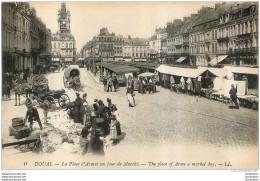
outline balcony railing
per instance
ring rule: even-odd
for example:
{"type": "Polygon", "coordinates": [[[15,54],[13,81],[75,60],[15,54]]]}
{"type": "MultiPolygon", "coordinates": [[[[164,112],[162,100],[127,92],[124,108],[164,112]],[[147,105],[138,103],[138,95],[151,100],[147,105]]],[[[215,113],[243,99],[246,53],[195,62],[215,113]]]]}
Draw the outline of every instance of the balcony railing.
{"type": "Polygon", "coordinates": [[[252,37],[252,33],[247,33],[245,34],[241,34],[237,35],[237,38],[241,39],[245,39],[250,38],[252,37]]]}

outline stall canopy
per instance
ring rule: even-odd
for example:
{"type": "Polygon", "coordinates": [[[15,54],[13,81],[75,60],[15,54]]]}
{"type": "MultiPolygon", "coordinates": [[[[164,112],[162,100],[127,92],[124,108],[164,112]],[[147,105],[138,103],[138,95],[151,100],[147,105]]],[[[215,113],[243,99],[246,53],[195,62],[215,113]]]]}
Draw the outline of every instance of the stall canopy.
{"type": "Polygon", "coordinates": [[[139,72],[139,69],[131,66],[119,64],[107,63],[108,62],[103,62],[101,63],[102,67],[103,67],[108,69],[116,74],[126,73],[130,73],[139,72]]]}
{"type": "Polygon", "coordinates": [[[177,61],[176,59],[176,63],[181,63],[188,57],[180,57],[177,61]]]}
{"type": "MultiPolygon", "coordinates": [[[[186,68],[174,67],[163,65],[162,65],[160,66],[155,70],[157,71],[164,74],[172,75],[176,76],[185,77],[196,78],[201,75],[205,72],[211,70],[205,69],[186,68]]],[[[211,73],[215,75],[215,74],[211,72],[211,73]]]]}
{"type": "Polygon", "coordinates": [[[216,57],[209,62],[209,64],[213,65],[211,66],[216,65],[221,62],[226,58],[229,56],[227,55],[224,55],[216,57]]]}
{"type": "Polygon", "coordinates": [[[138,77],[151,77],[156,75],[156,74],[148,72],[144,72],[146,73],[139,74],[138,77]]]}
{"type": "Polygon", "coordinates": [[[258,75],[258,68],[243,67],[233,67],[229,69],[231,70],[230,71],[234,73],[245,74],[249,74],[258,75]]]}

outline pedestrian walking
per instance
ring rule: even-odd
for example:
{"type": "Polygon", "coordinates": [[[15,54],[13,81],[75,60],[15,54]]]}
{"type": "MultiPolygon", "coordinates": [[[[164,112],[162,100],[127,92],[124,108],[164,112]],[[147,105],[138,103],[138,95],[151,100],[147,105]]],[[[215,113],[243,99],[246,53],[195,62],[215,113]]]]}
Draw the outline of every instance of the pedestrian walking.
{"type": "Polygon", "coordinates": [[[232,101],[235,105],[238,110],[239,108],[237,100],[237,90],[234,85],[233,83],[231,86],[230,92],[229,90],[230,97],[232,101]]]}

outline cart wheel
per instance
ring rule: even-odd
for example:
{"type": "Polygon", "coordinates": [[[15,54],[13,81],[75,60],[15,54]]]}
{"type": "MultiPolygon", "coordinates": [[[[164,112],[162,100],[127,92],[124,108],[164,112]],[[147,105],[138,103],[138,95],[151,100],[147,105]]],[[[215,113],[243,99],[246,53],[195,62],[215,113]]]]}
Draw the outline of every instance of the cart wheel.
{"type": "Polygon", "coordinates": [[[56,104],[55,99],[51,96],[47,96],[44,100],[44,102],[46,102],[49,109],[55,109],[56,108],[56,104]]]}
{"type": "Polygon", "coordinates": [[[70,102],[70,99],[68,95],[66,94],[62,94],[60,98],[59,97],[58,102],[61,108],[63,108],[67,106],[67,104],[71,103],[70,102]]]}

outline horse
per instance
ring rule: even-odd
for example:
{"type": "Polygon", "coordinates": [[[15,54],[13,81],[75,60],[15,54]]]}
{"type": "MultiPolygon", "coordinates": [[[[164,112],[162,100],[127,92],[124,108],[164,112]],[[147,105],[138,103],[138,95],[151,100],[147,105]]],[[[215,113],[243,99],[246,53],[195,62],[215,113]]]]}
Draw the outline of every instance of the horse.
{"type": "Polygon", "coordinates": [[[20,95],[25,95],[26,98],[29,98],[30,96],[31,91],[31,87],[30,87],[29,83],[23,83],[21,82],[17,83],[19,82],[14,82],[14,86],[15,98],[15,106],[17,106],[17,101],[19,101],[19,106],[20,104],[20,95]]]}

